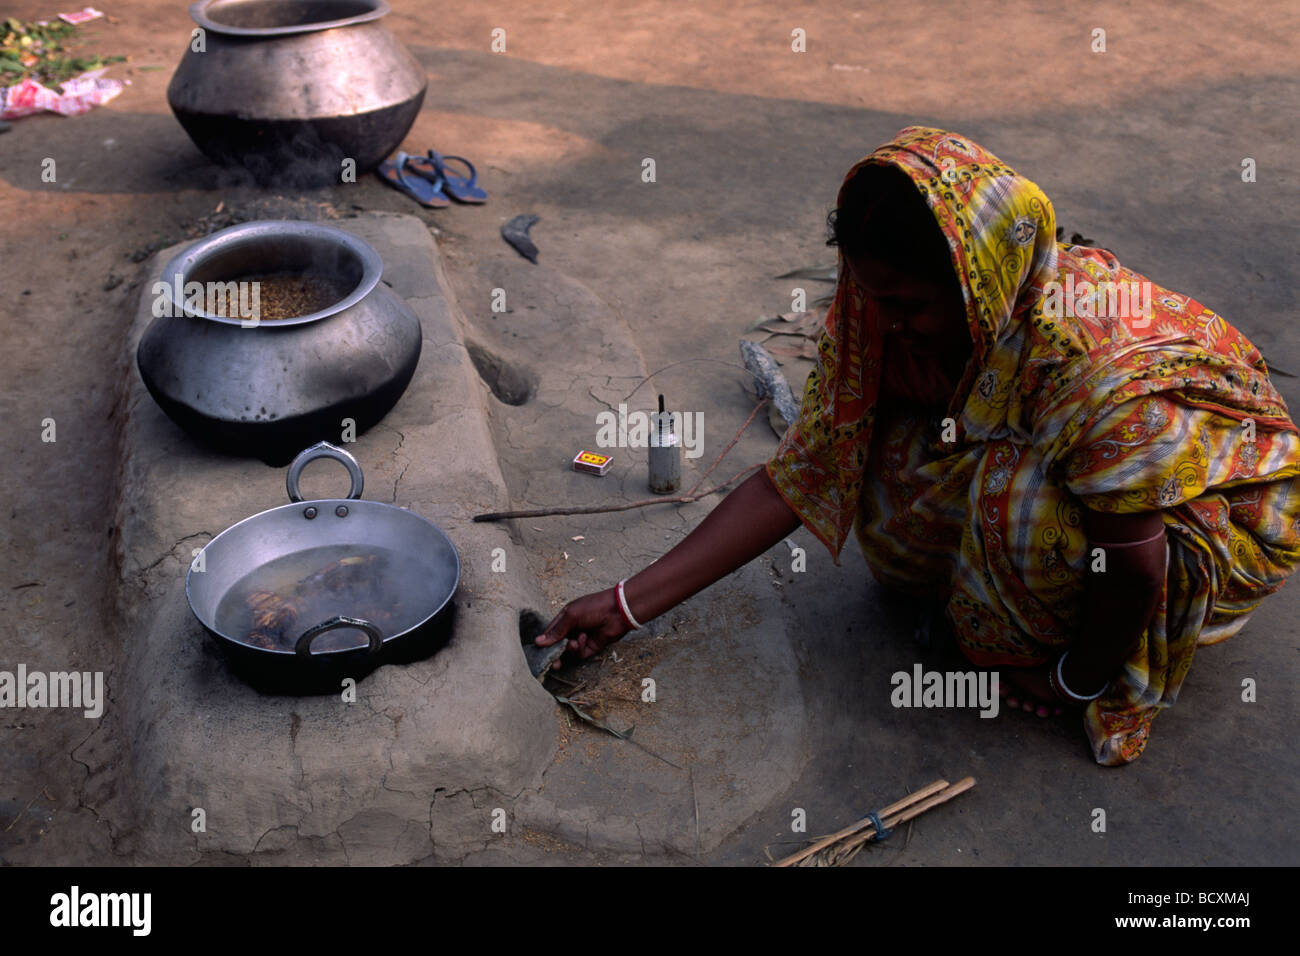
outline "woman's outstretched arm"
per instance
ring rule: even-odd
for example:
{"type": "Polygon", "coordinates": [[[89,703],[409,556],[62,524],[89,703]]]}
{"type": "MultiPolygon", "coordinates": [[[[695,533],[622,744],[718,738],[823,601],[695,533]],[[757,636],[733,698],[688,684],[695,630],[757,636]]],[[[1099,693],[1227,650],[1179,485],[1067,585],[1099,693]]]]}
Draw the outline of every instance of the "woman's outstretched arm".
{"type": "MultiPolygon", "coordinates": [[[[760,555],[797,529],[801,522],[772,484],[763,468],[731,492],[682,542],[641,572],[625,581],[624,596],[633,617],[643,625],[760,555]]],[[[569,648],[586,659],[630,631],[620,608],[614,588],[577,598],[565,606],[535,643],[545,647],[568,638],[569,648]]]]}

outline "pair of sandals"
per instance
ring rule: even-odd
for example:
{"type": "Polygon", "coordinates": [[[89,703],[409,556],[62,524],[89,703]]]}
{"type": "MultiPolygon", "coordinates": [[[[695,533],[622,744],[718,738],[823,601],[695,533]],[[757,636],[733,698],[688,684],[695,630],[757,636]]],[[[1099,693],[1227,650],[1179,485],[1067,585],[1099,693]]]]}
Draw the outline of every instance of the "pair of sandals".
{"type": "Polygon", "coordinates": [[[488,199],[487,193],[477,186],[477,173],[472,163],[463,157],[449,155],[443,156],[431,148],[425,156],[414,156],[399,151],[395,157],[382,163],[376,171],[384,180],[424,206],[431,208],[445,208],[450,206],[452,198],[461,203],[482,204],[488,199]],[[447,166],[447,161],[453,161],[463,165],[468,171],[468,176],[456,175],[447,166]]]}

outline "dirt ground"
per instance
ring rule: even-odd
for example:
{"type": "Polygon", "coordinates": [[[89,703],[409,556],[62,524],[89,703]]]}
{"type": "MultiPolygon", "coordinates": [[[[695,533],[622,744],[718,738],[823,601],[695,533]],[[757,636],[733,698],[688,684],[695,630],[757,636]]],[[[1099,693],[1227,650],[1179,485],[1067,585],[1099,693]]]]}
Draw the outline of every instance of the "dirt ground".
{"type": "MultiPolygon", "coordinates": [[[[1038,182],[1055,202],[1059,222],[1112,248],[1124,263],[1215,308],[1256,342],[1276,369],[1300,373],[1294,230],[1281,216],[1300,199],[1294,160],[1300,79],[1293,55],[1300,13],[1285,0],[1223,10],[1200,4],[1177,14],[1118,2],[1066,9],[1013,0],[977,17],[969,4],[933,0],[903,5],[642,2],[608,4],[497,2],[432,7],[396,0],[387,21],[429,73],[430,91],[405,148],[463,154],[477,162],[488,205],[424,211],[374,178],[294,196],[272,196],[209,164],[167,110],[164,90],[192,27],[184,3],[113,0],[102,8],[117,19],[80,28],[83,50],[131,57],[108,73],[132,83],[113,103],[76,118],[31,116],[0,137],[0,317],[8,346],[0,353],[7,517],[0,516],[0,665],[108,671],[109,688],[125,636],[115,633],[113,546],[120,384],[135,362],[120,345],[140,294],[138,264],[155,250],[238,218],[386,210],[422,216],[434,233],[462,307],[484,339],[509,347],[489,308],[492,268],[513,254],[497,233],[502,222],[521,211],[541,216],[532,233],[546,262],[584,285],[630,324],[649,369],[700,356],[735,364],[737,338],[756,317],[790,310],[790,282],[774,275],[834,260],[824,245],[824,220],[846,168],[906,124],[938,125],[971,137],[1038,182]],[[641,182],[643,158],[656,158],[657,183],[641,182]],[[491,32],[506,30],[506,54],[490,53],[491,32]],[[41,182],[43,159],[57,160],[57,182],[41,182]],[[1242,183],[1242,159],[1256,160],[1258,181],[1242,183]],[[790,49],[794,29],[807,31],[806,53],[790,49]],[[1094,29],[1106,30],[1107,51],[1092,52],[1094,29]],[[57,422],[57,441],[40,440],[48,418],[57,422]]],[[[983,818],[993,828],[1069,806],[1075,826],[1100,799],[1143,808],[1141,823],[1110,840],[1063,848],[1051,827],[1013,847],[994,841],[977,859],[955,847],[930,863],[1293,863],[1299,858],[1293,827],[1277,834],[1276,799],[1293,799],[1298,587],[1290,583],[1241,636],[1199,658],[1185,691],[1189,707],[1157,719],[1150,751],[1132,769],[1094,772],[1081,745],[1058,746],[1067,733],[1008,713],[971,762],[980,767],[1032,766],[983,818]],[[1230,702],[1242,675],[1261,680],[1260,717],[1240,718],[1230,702]]],[[[97,724],[63,711],[0,713],[0,863],[112,862],[119,821],[101,818],[82,790],[97,724]]],[[[901,724],[895,740],[856,741],[854,706],[822,698],[803,788],[808,810],[845,821],[880,794],[855,793],[854,760],[910,760],[946,728],[939,718],[901,724]]],[[[738,425],[751,407],[733,372],[697,362],[657,378],[659,390],[696,399],[738,425]]],[[[715,855],[715,862],[756,862],[764,843],[788,838],[789,809],[775,803],[715,855]]],[[[839,619],[813,616],[806,603],[805,697],[816,699],[821,638],[839,619]]],[[[770,436],[750,436],[732,453],[740,468],[771,450],[770,436]]],[[[20,19],[52,18],[54,7],[18,0],[6,12],[20,19]]],[[[1300,408],[1300,379],[1276,379],[1292,408],[1300,408]]],[[[574,595],[598,583],[575,573],[563,589],[574,595]]],[[[977,846],[981,824],[967,816],[962,829],[977,846]]],[[[535,364],[566,361],[544,351],[526,357],[535,364]]],[[[819,587],[823,597],[847,586],[842,577],[819,587]]],[[[866,653],[837,666],[870,668],[866,653]]],[[[502,461],[519,476],[531,462],[502,461]]],[[[597,381],[601,369],[573,369],[597,381]]]]}

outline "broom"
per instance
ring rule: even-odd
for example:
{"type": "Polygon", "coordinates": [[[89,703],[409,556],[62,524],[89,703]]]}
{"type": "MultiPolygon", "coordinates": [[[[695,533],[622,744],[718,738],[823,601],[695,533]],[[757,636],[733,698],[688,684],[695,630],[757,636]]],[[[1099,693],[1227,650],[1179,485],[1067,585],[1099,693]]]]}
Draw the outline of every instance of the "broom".
{"type": "MultiPolygon", "coordinates": [[[[803,849],[774,863],[774,867],[807,866],[840,866],[852,859],[865,843],[876,838],[878,834],[871,815],[818,840],[803,849]]],[[[974,777],[967,777],[954,784],[942,779],[937,780],[873,815],[886,830],[892,830],[898,825],[909,821],[929,809],[943,803],[975,786],[974,777]]]]}

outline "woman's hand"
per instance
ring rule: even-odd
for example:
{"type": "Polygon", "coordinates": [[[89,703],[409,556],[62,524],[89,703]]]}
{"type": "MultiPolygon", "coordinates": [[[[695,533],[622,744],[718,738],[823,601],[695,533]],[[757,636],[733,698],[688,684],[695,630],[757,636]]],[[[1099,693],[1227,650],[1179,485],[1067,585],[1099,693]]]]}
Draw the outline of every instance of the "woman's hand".
{"type": "Polygon", "coordinates": [[[568,651],[576,651],[582,659],[589,659],[609,644],[624,636],[630,629],[621,613],[615,589],[611,589],[586,595],[569,602],[535,640],[535,645],[547,647],[561,640],[568,640],[568,651]]]}
{"type": "MultiPolygon", "coordinates": [[[[624,598],[634,619],[644,625],[780,542],[800,525],[800,520],[777,491],[763,468],[731,492],[686,538],[656,562],[625,582],[624,598]]],[[[615,588],[583,596],[567,604],[534,643],[547,648],[562,639],[585,660],[632,630],[622,611],[615,588]]]]}

